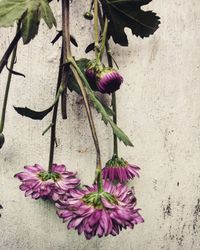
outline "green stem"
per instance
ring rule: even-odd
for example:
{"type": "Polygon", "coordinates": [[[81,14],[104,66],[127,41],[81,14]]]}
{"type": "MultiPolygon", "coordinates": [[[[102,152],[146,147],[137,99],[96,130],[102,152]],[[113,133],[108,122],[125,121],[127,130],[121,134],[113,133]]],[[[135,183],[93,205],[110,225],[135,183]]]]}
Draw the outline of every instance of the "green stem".
{"type": "Polygon", "coordinates": [[[97,63],[100,63],[99,45],[99,35],[98,20],[98,0],[94,0],[94,37],[95,47],[95,51],[97,63]]]}
{"type": "MultiPolygon", "coordinates": [[[[0,124],[0,134],[3,133],[3,132],[5,121],[6,110],[8,98],[10,87],[12,77],[12,73],[14,66],[16,58],[17,50],[17,43],[16,43],[14,48],[13,50],[10,66],[10,70],[8,74],[7,82],[6,87],[4,98],[2,110],[2,112],[0,124]]],[[[17,26],[16,36],[18,33],[19,35],[20,25],[20,21],[17,26]]]]}
{"type": "Polygon", "coordinates": [[[51,172],[53,163],[54,155],[55,146],[56,138],[56,129],[57,119],[57,115],[59,100],[60,96],[64,89],[64,88],[61,83],[62,79],[62,74],[63,56],[63,49],[61,49],[61,53],[60,60],[58,76],[57,83],[56,96],[56,100],[57,100],[54,106],[53,111],[51,126],[51,132],[50,145],[49,162],[49,166],[48,171],[51,172]]]}
{"type": "Polygon", "coordinates": [[[82,72],[78,66],[73,58],[72,57],[67,59],[70,64],[70,67],[79,86],[84,99],[85,104],[87,113],[89,120],[91,130],[95,146],[97,154],[97,169],[100,169],[101,171],[101,161],[99,144],[93,119],[91,110],[88,99],[88,95],[83,84],[83,81],[86,86],[86,88],[90,88],[89,84],[86,79],[82,72]]]}
{"type": "MultiPolygon", "coordinates": [[[[112,93],[112,106],[114,114],[113,117],[113,121],[117,126],[117,108],[116,97],[116,93],[114,93],[116,92],[112,93]]],[[[118,156],[118,141],[117,137],[113,132],[113,154],[117,156],[118,156]]]]}
{"type": "MultiPolygon", "coordinates": [[[[99,177],[96,179],[99,184],[98,185],[99,187],[97,191],[102,192],[103,188],[101,170],[102,172],[101,158],[100,149],[97,135],[90,106],[89,103],[88,96],[85,88],[83,82],[88,86],[90,87],[89,84],[85,78],[84,79],[80,76],[84,76],[75,61],[71,54],[70,41],[69,20],[69,0],[62,0],[63,23],[69,24],[65,26],[63,30],[64,34],[63,38],[65,46],[67,46],[66,51],[67,51],[67,55],[64,59],[69,65],[74,77],[76,80],[80,88],[84,101],[88,118],[91,131],[95,146],[96,150],[97,157],[96,162],[96,171],[100,172],[101,173],[95,176],[99,177]]],[[[97,8],[98,6],[98,0],[97,2],[97,8]]],[[[97,28],[98,28],[98,23],[97,24],[97,28]]],[[[98,30],[97,29],[97,34],[98,34],[98,30]]],[[[97,21],[98,22],[98,18],[97,21]]]]}
{"type": "Polygon", "coordinates": [[[21,37],[21,31],[19,28],[18,30],[15,35],[15,36],[11,42],[9,46],[3,56],[1,60],[0,61],[0,74],[2,71],[6,65],[10,56],[18,43],[21,37]]]}
{"type": "MultiPolygon", "coordinates": [[[[107,33],[106,31],[105,42],[105,43],[107,55],[108,66],[112,68],[113,66],[113,62],[111,54],[110,49],[109,43],[107,37],[107,33]]],[[[116,92],[112,93],[112,108],[114,113],[113,117],[113,121],[117,126],[117,109],[116,92]]],[[[117,156],[118,156],[118,141],[117,137],[113,132],[113,154],[117,156]]],[[[106,17],[104,22],[101,11],[99,5],[99,21],[101,25],[102,30],[104,26],[104,30],[105,32],[105,27],[107,22],[107,18],[106,17]]]]}
{"type": "Polygon", "coordinates": [[[105,46],[107,38],[108,23],[108,19],[106,17],[105,19],[104,28],[102,36],[102,40],[100,53],[99,58],[100,56],[100,60],[102,60],[103,55],[105,48],[105,46]]]}

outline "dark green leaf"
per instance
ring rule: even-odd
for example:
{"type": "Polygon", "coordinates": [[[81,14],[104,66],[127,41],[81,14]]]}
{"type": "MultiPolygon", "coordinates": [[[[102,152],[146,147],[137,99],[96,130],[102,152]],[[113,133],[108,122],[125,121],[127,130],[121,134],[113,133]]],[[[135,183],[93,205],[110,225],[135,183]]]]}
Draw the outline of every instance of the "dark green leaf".
{"type": "Polygon", "coordinates": [[[51,107],[43,111],[35,111],[30,109],[26,107],[24,108],[19,107],[15,107],[13,108],[17,111],[16,112],[23,116],[28,117],[35,120],[42,120],[46,115],[52,111],[53,107],[52,105],[51,107]]]}
{"type": "Polygon", "coordinates": [[[40,14],[38,10],[39,6],[38,2],[37,1],[35,2],[31,2],[31,5],[28,5],[28,8],[26,12],[25,16],[22,20],[22,36],[24,44],[28,44],[32,38],[33,39],[38,33],[38,30],[40,21],[40,17],[39,14],[40,14]]]}
{"type": "Polygon", "coordinates": [[[92,44],[89,44],[85,50],[85,53],[89,53],[90,51],[94,50],[95,46],[95,43],[90,43],[92,44]]]}
{"type": "Polygon", "coordinates": [[[72,35],[70,35],[70,40],[72,44],[76,47],[78,47],[78,44],[74,36],[72,35]]]}
{"type": "Polygon", "coordinates": [[[131,29],[133,35],[140,36],[141,38],[148,37],[155,32],[158,28],[160,23],[159,18],[154,12],[150,11],[145,11],[141,9],[142,6],[147,4],[153,0],[101,0],[104,11],[109,20],[108,31],[109,35],[113,37],[114,42],[119,44],[123,46],[128,46],[128,41],[127,36],[124,30],[127,27],[131,29]]]}
{"type": "Polygon", "coordinates": [[[56,21],[51,9],[47,0],[40,0],[40,7],[39,9],[41,13],[41,17],[42,17],[49,28],[50,29],[54,26],[52,25],[56,26],[56,21]]]}

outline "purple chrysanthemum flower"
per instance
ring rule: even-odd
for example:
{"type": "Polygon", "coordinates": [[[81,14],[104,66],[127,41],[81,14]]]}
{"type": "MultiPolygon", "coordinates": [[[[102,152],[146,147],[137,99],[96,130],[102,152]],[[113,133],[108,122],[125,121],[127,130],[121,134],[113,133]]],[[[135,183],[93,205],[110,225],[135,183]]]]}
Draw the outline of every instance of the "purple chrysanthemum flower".
{"type": "Polygon", "coordinates": [[[107,179],[113,182],[113,181],[117,181],[121,183],[125,183],[126,182],[130,179],[132,179],[137,176],[138,177],[139,177],[139,173],[137,172],[141,169],[138,166],[129,164],[129,163],[122,158],[119,158],[115,155],[114,155],[111,160],[108,161],[103,169],[102,174],[103,172],[103,179],[107,179]]]}
{"type": "Polygon", "coordinates": [[[106,93],[110,94],[114,92],[119,89],[121,84],[122,84],[123,80],[123,78],[115,69],[111,68],[104,68],[101,72],[97,74],[97,83],[96,83],[98,88],[101,93],[106,93]]]}
{"type": "Polygon", "coordinates": [[[61,165],[53,164],[52,167],[52,173],[55,173],[59,175],[59,177],[56,177],[54,180],[54,186],[50,194],[50,197],[55,201],[59,199],[64,195],[67,195],[68,190],[76,188],[80,183],[80,179],[76,178],[76,173],[71,172],[67,171],[65,165],[61,165]]]}
{"type": "Polygon", "coordinates": [[[119,89],[122,82],[123,82],[123,78],[122,77],[118,72],[118,71],[112,68],[106,67],[102,64],[98,64],[95,59],[94,61],[90,61],[87,68],[85,72],[88,80],[92,89],[95,91],[99,90],[102,93],[106,93],[110,94],[119,89]]]}
{"type": "Polygon", "coordinates": [[[46,172],[40,165],[36,164],[33,166],[25,166],[24,168],[25,170],[15,175],[15,177],[19,179],[22,183],[20,186],[20,190],[25,191],[25,196],[30,196],[34,199],[43,198],[53,199],[55,201],[67,193],[69,189],[74,188],[80,183],[80,180],[76,178],[76,174],[68,171],[64,165],[59,165],[53,163],[51,172],[46,172]]]}
{"type": "Polygon", "coordinates": [[[134,195],[133,190],[119,183],[117,185],[113,185],[105,180],[103,184],[104,191],[101,193],[97,193],[97,184],[90,187],[86,187],[83,189],[69,190],[70,196],[67,200],[60,200],[57,206],[60,210],[57,212],[60,218],[62,218],[64,223],[68,221],[68,230],[73,228],[78,231],[78,234],[84,233],[85,236],[88,240],[97,235],[99,237],[111,235],[116,236],[122,229],[133,228],[135,224],[141,223],[144,221],[142,217],[139,213],[139,209],[135,208],[136,203],[136,199],[134,195]]]}

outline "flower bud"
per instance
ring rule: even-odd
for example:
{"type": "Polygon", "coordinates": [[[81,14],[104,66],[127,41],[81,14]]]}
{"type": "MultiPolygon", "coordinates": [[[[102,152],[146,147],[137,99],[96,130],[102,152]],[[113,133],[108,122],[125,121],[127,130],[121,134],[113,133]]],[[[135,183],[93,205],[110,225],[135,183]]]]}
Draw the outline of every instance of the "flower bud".
{"type": "Polygon", "coordinates": [[[128,180],[133,179],[136,177],[139,177],[139,173],[138,173],[140,169],[138,166],[130,164],[122,158],[120,158],[116,155],[113,155],[112,159],[107,162],[105,167],[103,169],[103,179],[108,180],[112,182],[119,182],[123,184],[127,182],[128,180]]]}
{"type": "Polygon", "coordinates": [[[110,94],[114,92],[119,89],[122,82],[123,82],[123,78],[122,77],[115,69],[111,68],[109,68],[105,67],[101,72],[97,73],[96,78],[96,83],[98,88],[101,93],[106,93],[110,94]]]}
{"type": "Polygon", "coordinates": [[[93,14],[91,12],[87,11],[84,15],[84,18],[88,20],[92,20],[93,18],[93,14]]]}
{"type": "Polygon", "coordinates": [[[0,137],[0,150],[3,146],[5,141],[5,138],[3,134],[1,132],[0,137]]]}
{"type": "Polygon", "coordinates": [[[88,80],[92,89],[95,91],[99,91],[102,93],[106,93],[110,94],[114,92],[119,89],[121,84],[123,81],[123,79],[121,75],[115,69],[107,67],[100,63],[99,65],[96,61],[97,60],[92,60],[94,61],[90,61],[87,68],[85,72],[88,80]]]}

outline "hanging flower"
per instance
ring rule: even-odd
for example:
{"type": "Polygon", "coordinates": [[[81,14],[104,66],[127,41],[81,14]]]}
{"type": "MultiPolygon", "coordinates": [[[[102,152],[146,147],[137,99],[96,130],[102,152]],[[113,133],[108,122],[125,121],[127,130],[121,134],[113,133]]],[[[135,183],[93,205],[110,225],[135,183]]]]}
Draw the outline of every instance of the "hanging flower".
{"type": "Polygon", "coordinates": [[[99,90],[102,93],[106,93],[110,94],[114,92],[119,89],[122,82],[123,82],[123,78],[122,77],[118,72],[118,71],[112,68],[106,67],[102,64],[98,64],[94,59],[93,61],[89,62],[88,66],[86,70],[86,75],[92,89],[95,91],[99,90]]]}
{"type": "Polygon", "coordinates": [[[137,176],[138,178],[139,176],[138,172],[140,169],[138,166],[129,164],[129,163],[122,158],[119,158],[115,155],[114,155],[111,160],[108,161],[103,169],[103,179],[107,179],[113,182],[113,181],[117,181],[121,183],[127,182],[128,180],[132,179],[137,176]]]}
{"type": "Polygon", "coordinates": [[[106,93],[110,94],[114,92],[119,89],[121,84],[122,84],[123,80],[122,76],[114,69],[113,68],[109,68],[105,67],[99,74],[98,72],[96,77],[97,79],[97,86],[100,92],[102,93],[106,93]]]}
{"type": "Polygon", "coordinates": [[[53,164],[52,169],[52,173],[54,177],[54,185],[50,195],[54,201],[58,200],[60,197],[64,195],[64,196],[68,194],[68,190],[76,188],[80,183],[80,179],[76,178],[76,173],[71,172],[67,171],[65,165],[61,165],[53,164]],[[55,176],[56,173],[58,176],[55,176]]]}
{"type": "Polygon", "coordinates": [[[133,190],[119,183],[115,186],[105,180],[103,184],[104,190],[101,194],[97,192],[97,184],[90,187],[86,187],[83,189],[70,190],[69,192],[71,197],[66,200],[60,200],[57,206],[60,210],[57,212],[59,217],[63,219],[63,223],[68,221],[68,229],[74,229],[78,231],[78,234],[84,233],[85,236],[88,240],[97,235],[98,237],[107,236],[110,234],[114,236],[120,233],[122,229],[133,228],[135,224],[141,223],[144,221],[142,217],[139,213],[139,209],[135,209],[136,203],[136,199],[134,195],[133,190]]]}
{"type": "Polygon", "coordinates": [[[20,190],[25,191],[25,196],[30,196],[34,199],[43,198],[53,199],[54,201],[58,200],[61,196],[65,195],[71,188],[75,188],[80,182],[80,180],[76,178],[76,174],[73,173],[66,170],[66,166],[62,165],[53,164],[51,172],[45,171],[40,165],[36,164],[33,166],[25,166],[24,168],[25,170],[15,175],[15,177],[19,179],[22,183],[20,186],[20,190]]]}

